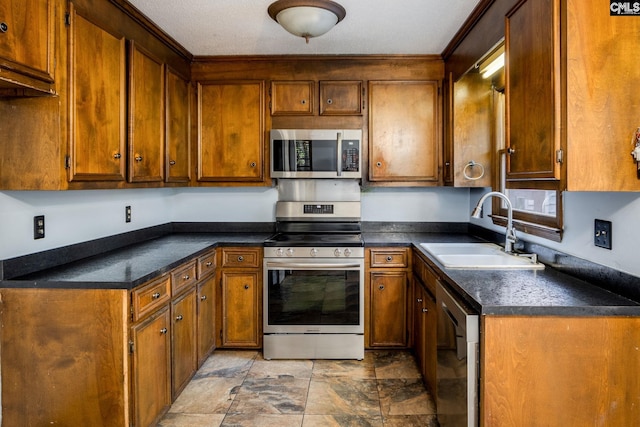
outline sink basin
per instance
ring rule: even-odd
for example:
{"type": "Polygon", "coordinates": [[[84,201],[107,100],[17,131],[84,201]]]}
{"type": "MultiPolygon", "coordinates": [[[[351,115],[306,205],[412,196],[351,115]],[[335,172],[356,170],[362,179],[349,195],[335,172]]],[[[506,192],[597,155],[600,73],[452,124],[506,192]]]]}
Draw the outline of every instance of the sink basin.
{"type": "Polygon", "coordinates": [[[419,245],[432,255],[446,268],[483,269],[543,269],[545,264],[535,263],[528,257],[523,257],[505,253],[500,246],[492,243],[422,243],[419,245]]]}

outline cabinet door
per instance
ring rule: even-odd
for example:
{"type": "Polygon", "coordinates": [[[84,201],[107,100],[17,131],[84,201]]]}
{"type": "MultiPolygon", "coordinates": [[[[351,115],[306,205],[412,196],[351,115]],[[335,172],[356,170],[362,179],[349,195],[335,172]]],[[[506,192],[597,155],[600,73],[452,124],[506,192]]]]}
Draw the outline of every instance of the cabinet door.
{"type": "Polygon", "coordinates": [[[261,339],[259,325],[260,308],[259,299],[259,272],[222,271],[222,346],[229,347],[259,347],[261,339]]]}
{"type": "Polygon", "coordinates": [[[320,81],[320,115],[362,115],[362,98],[363,92],[362,85],[362,81],[320,81]]]}
{"type": "Polygon", "coordinates": [[[264,181],[264,118],[263,81],[229,81],[227,82],[210,82],[198,84],[198,124],[197,177],[198,181],[241,181],[260,182],[264,181]]]}
{"type": "Polygon", "coordinates": [[[133,374],[134,422],[135,426],[151,426],[171,403],[171,371],[170,315],[169,306],[167,305],[152,316],[132,327],[131,335],[133,344],[132,366],[133,374]]]}
{"type": "Polygon", "coordinates": [[[197,368],[196,307],[196,288],[194,287],[182,296],[173,301],[171,306],[172,326],[172,397],[174,400],[187,384],[195,372],[197,368]]]}
{"type": "Polygon", "coordinates": [[[315,81],[273,81],[271,84],[271,111],[272,115],[314,115],[314,91],[315,81]]]}
{"type": "Polygon", "coordinates": [[[406,347],[407,343],[407,291],[408,277],[406,272],[402,271],[370,273],[370,311],[371,315],[370,334],[370,347],[406,347]]]}
{"type": "Polygon", "coordinates": [[[421,311],[423,326],[423,338],[424,352],[421,366],[421,370],[427,386],[431,393],[435,396],[436,392],[437,348],[437,320],[436,301],[428,292],[424,291],[423,298],[423,306],[421,311]]]}
{"type": "Polygon", "coordinates": [[[23,86],[46,92],[54,91],[49,85],[54,81],[53,63],[54,57],[54,0],[3,0],[0,4],[0,71],[0,88],[8,87],[23,86]]]}
{"type": "Polygon", "coordinates": [[[370,81],[369,86],[370,107],[369,124],[369,180],[374,181],[413,181],[437,183],[439,179],[439,157],[440,135],[438,91],[439,85],[438,81],[370,81]]]}
{"type": "Polygon", "coordinates": [[[164,152],[165,118],[164,101],[165,97],[164,88],[164,64],[132,41],[130,45],[129,68],[129,148],[128,152],[129,182],[145,182],[162,181],[164,177],[164,152]]]}
{"type": "Polygon", "coordinates": [[[190,178],[190,122],[191,86],[189,81],[167,67],[166,76],[166,182],[188,182],[190,178]]]}
{"type": "Polygon", "coordinates": [[[210,277],[206,280],[198,284],[197,297],[197,320],[198,342],[198,366],[202,365],[211,352],[215,347],[215,300],[214,296],[215,286],[215,277],[210,277]]]}
{"type": "Polygon", "coordinates": [[[71,13],[70,38],[70,73],[69,174],[69,181],[125,181],[126,107],[126,49],[124,36],[111,33],[77,13],[70,2],[71,13]]]}
{"type": "Polygon", "coordinates": [[[561,103],[560,54],[558,35],[559,0],[528,0],[522,2],[506,16],[506,67],[507,139],[507,180],[560,180],[560,164],[556,160],[556,153],[561,147],[561,121],[562,107],[561,103]]]}

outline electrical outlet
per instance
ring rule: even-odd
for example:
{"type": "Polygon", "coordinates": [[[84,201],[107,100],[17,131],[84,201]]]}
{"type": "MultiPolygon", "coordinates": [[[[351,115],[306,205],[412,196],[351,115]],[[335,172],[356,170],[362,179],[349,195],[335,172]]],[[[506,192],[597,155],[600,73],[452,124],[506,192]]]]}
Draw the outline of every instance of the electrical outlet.
{"type": "Polygon", "coordinates": [[[594,245],[600,247],[611,250],[612,248],[612,222],[603,220],[595,219],[594,234],[594,245]]]}
{"type": "Polygon", "coordinates": [[[33,227],[34,239],[41,239],[45,237],[45,217],[44,215],[40,215],[38,216],[34,216],[33,221],[33,227]]]}
{"type": "Polygon", "coordinates": [[[125,209],[125,221],[126,223],[130,223],[131,221],[132,213],[131,206],[126,206],[125,209]]]}

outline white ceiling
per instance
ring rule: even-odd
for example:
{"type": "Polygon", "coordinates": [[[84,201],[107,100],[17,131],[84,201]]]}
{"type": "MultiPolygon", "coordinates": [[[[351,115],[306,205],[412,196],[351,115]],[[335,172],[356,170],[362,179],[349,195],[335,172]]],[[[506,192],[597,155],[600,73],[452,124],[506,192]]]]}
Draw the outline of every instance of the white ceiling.
{"type": "Polygon", "coordinates": [[[269,17],[267,9],[273,0],[128,0],[132,4],[195,56],[214,55],[258,55],[347,54],[440,54],[444,49],[480,0],[337,0],[347,11],[345,19],[323,36],[311,39],[307,45],[304,40],[288,33],[269,17]]]}

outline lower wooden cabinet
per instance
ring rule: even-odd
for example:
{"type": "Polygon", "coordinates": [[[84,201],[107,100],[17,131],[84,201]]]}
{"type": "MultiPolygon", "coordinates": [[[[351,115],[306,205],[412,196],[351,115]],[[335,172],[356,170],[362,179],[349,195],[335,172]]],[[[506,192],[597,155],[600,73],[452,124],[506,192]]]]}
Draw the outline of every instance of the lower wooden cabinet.
{"type": "Polygon", "coordinates": [[[257,348],[262,346],[262,247],[248,248],[241,247],[237,248],[230,247],[221,249],[220,270],[220,290],[218,307],[220,312],[219,321],[219,346],[229,348],[257,348]]]}
{"type": "Polygon", "coordinates": [[[407,312],[407,304],[410,270],[409,249],[401,247],[397,248],[373,248],[367,250],[366,259],[366,302],[365,317],[367,337],[366,341],[368,348],[406,348],[409,343],[409,326],[407,312]]]}
{"type": "Polygon", "coordinates": [[[196,288],[192,286],[189,290],[173,301],[171,305],[172,329],[172,399],[174,400],[184,388],[195,373],[198,367],[197,328],[196,288]]]}
{"type": "Polygon", "coordinates": [[[148,426],[154,424],[164,413],[171,404],[171,326],[169,305],[165,305],[150,316],[132,326],[131,331],[131,346],[133,405],[133,420],[135,426],[148,426]]]}
{"type": "Polygon", "coordinates": [[[414,250],[412,259],[413,267],[413,295],[412,302],[413,332],[413,344],[418,366],[426,386],[434,397],[436,390],[437,346],[437,333],[438,323],[435,297],[438,275],[427,265],[418,252],[414,250]]]}
{"type": "Polygon", "coordinates": [[[198,349],[197,354],[198,362],[198,366],[202,365],[206,359],[214,349],[216,344],[215,335],[215,276],[212,276],[199,283],[197,287],[197,335],[198,349]]]}

